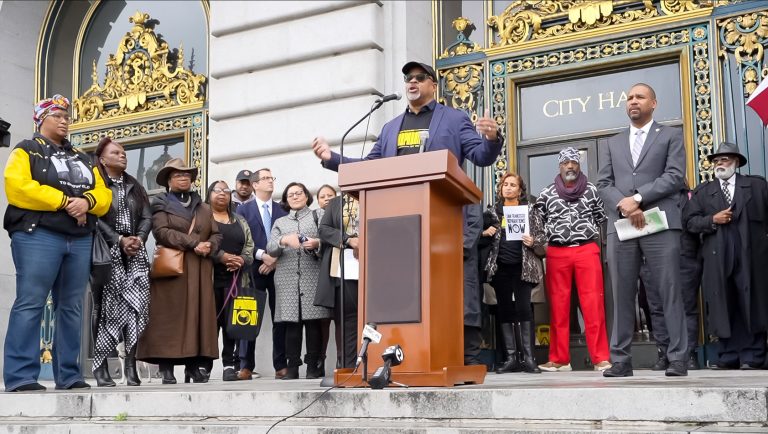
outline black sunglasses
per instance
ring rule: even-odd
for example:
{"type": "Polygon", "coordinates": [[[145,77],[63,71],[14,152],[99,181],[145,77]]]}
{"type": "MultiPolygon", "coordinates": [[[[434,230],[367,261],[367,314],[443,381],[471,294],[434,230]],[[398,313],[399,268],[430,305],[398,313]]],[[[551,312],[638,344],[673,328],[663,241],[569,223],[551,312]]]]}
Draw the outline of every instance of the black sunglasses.
{"type": "Polygon", "coordinates": [[[418,82],[424,82],[427,78],[432,79],[431,75],[430,75],[426,73],[416,73],[414,74],[409,74],[404,76],[404,81],[407,83],[411,81],[411,80],[415,78],[418,82]]]}

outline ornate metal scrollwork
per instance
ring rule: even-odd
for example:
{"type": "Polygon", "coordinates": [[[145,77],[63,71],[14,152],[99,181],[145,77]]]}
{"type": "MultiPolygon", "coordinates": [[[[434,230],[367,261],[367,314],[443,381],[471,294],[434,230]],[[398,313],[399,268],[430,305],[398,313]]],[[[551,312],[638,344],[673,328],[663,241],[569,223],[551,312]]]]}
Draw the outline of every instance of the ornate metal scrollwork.
{"type": "Polygon", "coordinates": [[[115,53],[109,56],[104,85],[99,86],[95,60],[93,64],[92,85],[78,98],[73,101],[73,115],[75,124],[107,118],[113,118],[133,113],[177,106],[183,106],[204,101],[206,76],[184,69],[184,58],[183,47],[171,50],[166,42],[154,32],[154,27],[158,22],[149,18],[149,14],[137,12],[129,20],[134,25],[121,40],[115,53]]]}
{"type": "Polygon", "coordinates": [[[465,111],[474,123],[478,117],[477,110],[481,104],[484,93],[484,88],[483,65],[464,65],[450,68],[445,70],[440,70],[439,75],[441,79],[441,89],[442,101],[454,108],[465,111]]]}
{"type": "Polygon", "coordinates": [[[441,59],[451,57],[463,55],[479,51],[482,48],[476,43],[472,42],[469,38],[471,34],[476,28],[474,24],[468,19],[463,17],[459,17],[453,20],[452,25],[458,32],[456,41],[445,49],[439,58],[441,59]]]}
{"type": "Polygon", "coordinates": [[[695,2],[688,0],[661,0],[658,6],[651,0],[563,0],[559,1],[549,0],[515,0],[499,15],[490,17],[486,23],[498,33],[499,40],[491,46],[507,46],[526,41],[543,39],[578,32],[649,19],[664,15],[673,15],[704,8],[712,8],[717,2],[695,2]]]}
{"type": "Polygon", "coordinates": [[[744,98],[748,97],[757,88],[762,76],[765,46],[768,45],[768,12],[758,11],[717,21],[722,48],[718,54],[721,59],[725,58],[729,52],[734,55],[742,81],[744,98]]]}

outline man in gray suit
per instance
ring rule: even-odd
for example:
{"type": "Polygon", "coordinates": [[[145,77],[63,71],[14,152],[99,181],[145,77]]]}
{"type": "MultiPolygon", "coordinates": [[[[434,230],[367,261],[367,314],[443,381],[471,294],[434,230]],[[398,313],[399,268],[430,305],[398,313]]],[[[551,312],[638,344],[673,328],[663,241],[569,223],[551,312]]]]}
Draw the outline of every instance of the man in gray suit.
{"type": "Polygon", "coordinates": [[[648,84],[638,83],[631,88],[627,95],[627,113],[631,122],[630,128],[609,139],[608,145],[600,149],[600,165],[597,186],[609,217],[608,232],[608,263],[614,295],[614,318],[611,336],[611,359],[613,367],[603,372],[605,377],[624,377],[633,375],[631,345],[634,329],[635,303],[641,262],[644,256],[654,283],[653,287],[659,291],[658,298],[662,300],[664,317],[669,336],[667,376],[687,376],[687,338],[684,312],[679,284],[679,269],[681,214],[679,206],[686,168],[681,129],[662,125],[653,121],[653,112],[657,104],[654,90],[648,84]],[[669,230],[626,241],[619,241],[614,224],[619,218],[628,218],[633,226],[640,228],[645,226],[644,211],[655,207],[666,212],[669,230]]]}

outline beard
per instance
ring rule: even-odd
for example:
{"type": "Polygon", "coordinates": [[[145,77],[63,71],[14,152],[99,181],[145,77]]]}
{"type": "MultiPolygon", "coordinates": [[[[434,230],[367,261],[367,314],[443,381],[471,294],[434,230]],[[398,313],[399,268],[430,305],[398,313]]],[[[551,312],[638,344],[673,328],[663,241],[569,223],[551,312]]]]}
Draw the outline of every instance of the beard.
{"type": "Polygon", "coordinates": [[[578,173],[574,171],[567,171],[564,177],[564,181],[567,182],[572,182],[578,179],[578,173]]]}
{"type": "Polygon", "coordinates": [[[721,180],[726,180],[732,177],[735,172],[735,166],[732,165],[728,167],[716,167],[714,171],[717,178],[721,180]]]}
{"type": "Polygon", "coordinates": [[[406,95],[407,100],[412,101],[418,100],[421,96],[420,92],[413,93],[407,92],[406,95]]]}

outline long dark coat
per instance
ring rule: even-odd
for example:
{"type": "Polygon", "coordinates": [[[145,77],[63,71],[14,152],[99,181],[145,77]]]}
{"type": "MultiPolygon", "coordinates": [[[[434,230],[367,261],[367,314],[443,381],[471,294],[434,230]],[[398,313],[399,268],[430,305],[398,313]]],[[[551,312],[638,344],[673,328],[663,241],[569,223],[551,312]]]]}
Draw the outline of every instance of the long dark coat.
{"type": "MultiPolygon", "coordinates": [[[[746,286],[738,289],[738,300],[741,312],[745,313],[744,321],[753,333],[768,331],[768,254],[768,186],[764,178],[737,174],[733,204],[734,223],[737,227],[742,249],[735,254],[740,255],[746,286]]],[[[706,306],[705,310],[710,333],[722,338],[730,338],[731,334],[726,293],[727,288],[724,266],[725,239],[724,231],[720,230],[718,225],[713,225],[713,215],[728,207],[718,179],[701,185],[694,191],[693,196],[684,209],[683,222],[690,232],[703,235],[702,251],[703,263],[702,290],[706,306]]]]}
{"type": "Polygon", "coordinates": [[[175,197],[162,192],[151,199],[153,231],[157,244],[184,250],[184,274],[177,277],[152,279],[150,289],[151,297],[149,323],[139,342],[136,358],[152,363],[159,363],[159,359],[181,359],[191,357],[218,358],[218,342],[215,303],[213,288],[213,264],[210,256],[203,258],[193,251],[200,241],[211,241],[213,255],[218,249],[221,238],[210,208],[196,193],[192,193],[192,201],[188,208],[184,208],[175,197]],[[191,209],[196,217],[192,233],[187,235],[192,219],[191,209]]]}

